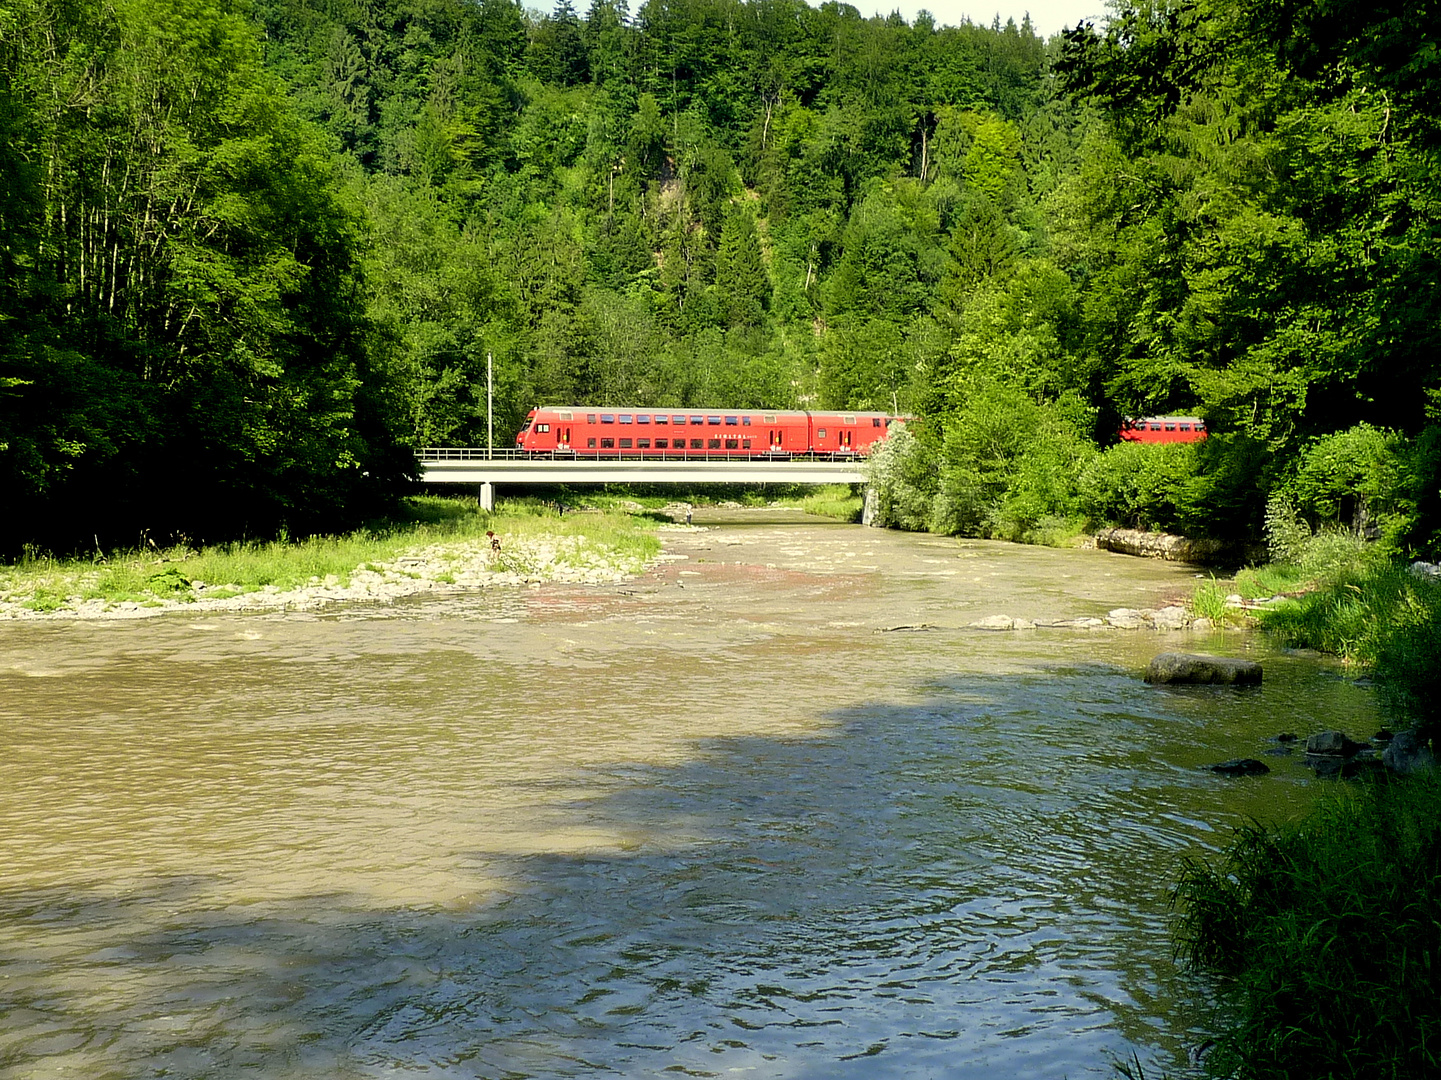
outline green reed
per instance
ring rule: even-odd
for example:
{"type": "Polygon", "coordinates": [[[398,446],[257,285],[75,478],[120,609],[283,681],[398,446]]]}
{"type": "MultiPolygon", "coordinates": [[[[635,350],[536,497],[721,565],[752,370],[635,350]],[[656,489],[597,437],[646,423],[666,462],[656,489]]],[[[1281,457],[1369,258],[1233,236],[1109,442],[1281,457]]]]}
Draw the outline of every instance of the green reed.
{"type": "Polygon", "coordinates": [[[1229,848],[1215,860],[1189,859],[1174,895],[1180,951],[1191,964],[1219,975],[1231,1018],[1206,1067],[1213,1076],[1294,1080],[1329,1077],[1388,1078],[1395,1080],[1441,1076],[1441,779],[1426,777],[1341,788],[1299,823],[1274,828],[1254,824],[1238,830],[1229,848]]]}

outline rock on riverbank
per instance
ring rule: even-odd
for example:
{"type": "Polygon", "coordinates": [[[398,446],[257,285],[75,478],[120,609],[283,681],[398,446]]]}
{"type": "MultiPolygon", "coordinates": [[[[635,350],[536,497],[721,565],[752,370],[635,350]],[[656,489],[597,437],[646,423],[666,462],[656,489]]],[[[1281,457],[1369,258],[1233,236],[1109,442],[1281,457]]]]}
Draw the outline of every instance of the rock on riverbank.
{"type": "Polygon", "coordinates": [[[1156,609],[1141,609],[1119,608],[1111,610],[1105,618],[1092,617],[1032,620],[1001,615],[993,615],[973,622],[969,625],[974,629],[997,631],[1042,628],[1150,630],[1173,630],[1192,629],[1202,631],[1218,628],[1211,620],[1197,618],[1180,606],[1171,605],[1156,609]]]}

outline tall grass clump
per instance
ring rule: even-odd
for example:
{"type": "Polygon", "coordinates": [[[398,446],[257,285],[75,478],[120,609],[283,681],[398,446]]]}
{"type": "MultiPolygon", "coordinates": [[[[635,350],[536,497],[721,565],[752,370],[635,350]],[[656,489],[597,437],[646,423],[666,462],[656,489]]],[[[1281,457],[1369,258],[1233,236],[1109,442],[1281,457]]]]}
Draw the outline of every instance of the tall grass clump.
{"type": "Polygon", "coordinates": [[[1191,964],[1219,975],[1233,1018],[1206,1064],[1212,1075],[1283,1080],[1348,1077],[1396,1080],[1441,1076],[1441,782],[1435,775],[1341,791],[1297,824],[1281,827],[1250,826],[1239,830],[1229,849],[1214,861],[1188,860],[1174,895],[1180,951],[1191,964]]]}
{"type": "Polygon", "coordinates": [[[1340,574],[1313,590],[1261,615],[1263,628],[1286,645],[1312,648],[1334,653],[1365,670],[1373,672],[1388,703],[1432,732],[1441,713],[1441,583],[1413,572],[1406,564],[1374,561],[1360,569],[1340,574]]]}
{"type": "Polygon", "coordinates": [[[1187,605],[1191,613],[1198,618],[1205,618],[1217,623],[1238,617],[1238,611],[1227,606],[1226,599],[1229,594],[1227,588],[1213,577],[1196,586],[1187,605]]]}

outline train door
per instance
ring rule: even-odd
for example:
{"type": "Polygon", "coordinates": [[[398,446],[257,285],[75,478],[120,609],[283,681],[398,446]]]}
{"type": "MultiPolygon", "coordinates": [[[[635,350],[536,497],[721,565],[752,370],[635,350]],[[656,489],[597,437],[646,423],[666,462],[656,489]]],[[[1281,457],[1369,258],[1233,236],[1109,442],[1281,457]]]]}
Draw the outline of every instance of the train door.
{"type": "Polygon", "coordinates": [[[571,441],[571,427],[567,425],[559,428],[558,443],[558,448],[563,449],[569,449],[571,441]]]}
{"type": "Polygon", "coordinates": [[[853,451],[853,432],[843,429],[839,433],[839,444],[841,449],[848,452],[853,451]]]}

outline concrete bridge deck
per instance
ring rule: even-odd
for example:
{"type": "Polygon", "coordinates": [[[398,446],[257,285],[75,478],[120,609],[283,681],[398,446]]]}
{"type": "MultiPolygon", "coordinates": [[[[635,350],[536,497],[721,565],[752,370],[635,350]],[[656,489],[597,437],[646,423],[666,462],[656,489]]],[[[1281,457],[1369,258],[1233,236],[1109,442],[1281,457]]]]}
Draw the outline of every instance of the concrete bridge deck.
{"type": "Polygon", "coordinates": [[[417,455],[425,483],[450,484],[641,483],[647,484],[744,483],[810,484],[866,483],[864,462],[858,459],[838,460],[796,456],[785,460],[763,455],[715,457],[680,453],[666,454],[589,456],[582,454],[543,456],[506,450],[487,458],[487,451],[464,448],[423,448],[417,455]]]}

